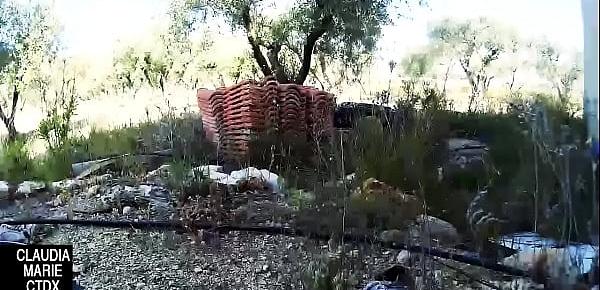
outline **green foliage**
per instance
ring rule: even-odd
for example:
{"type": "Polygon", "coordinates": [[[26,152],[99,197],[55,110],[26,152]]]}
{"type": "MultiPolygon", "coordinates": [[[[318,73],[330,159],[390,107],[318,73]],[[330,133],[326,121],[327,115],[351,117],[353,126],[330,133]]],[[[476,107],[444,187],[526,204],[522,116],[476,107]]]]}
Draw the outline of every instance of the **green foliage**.
{"type": "Polygon", "coordinates": [[[28,180],[40,180],[49,182],[61,180],[70,176],[71,166],[71,161],[69,147],[58,148],[48,151],[47,153],[35,158],[30,157],[27,145],[27,141],[23,138],[17,138],[17,140],[4,142],[0,149],[0,180],[4,180],[16,184],[28,180]]]}
{"type": "Polygon", "coordinates": [[[31,178],[36,180],[40,180],[48,182],[59,181],[71,176],[71,169],[72,161],[70,147],[67,144],[63,147],[50,150],[43,155],[35,159],[35,169],[31,178]]]}
{"type": "Polygon", "coordinates": [[[266,132],[258,135],[251,139],[249,146],[249,150],[247,160],[240,160],[244,165],[247,161],[247,165],[272,170],[284,177],[288,187],[295,188],[312,190],[315,183],[323,181],[323,177],[328,171],[324,168],[327,166],[322,159],[328,156],[324,151],[319,152],[320,149],[325,150],[326,145],[322,144],[317,145],[309,141],[303,136],[296,136],[292,134],[281,135],[276,132],[266,132]]]}
{"type": "Polygon", "coordinates": [[[421,184],[425,184],[434,178],[434,160],[438,158],[434,144],[438,144],[445,133],[446,126],[437,121],[447,106],[446,101],[437,90],[424,82],[419,90],[415,89],[416,81],[405,82],[405,98],[399,100],[398,106],[405,116],[400,124],[394,119],[390,125],[384,127],[380,119],[368,118],[360,121],[352,132],[354,150],[352,158],[357,169],[357,175],[362,179],[373,177],[390,185],[409,191],[421,191],[421,184]]]}
{"type": "Polygon", "coordinates": [[[288,190],[287,196],[289,197],[290,204],[295,207],[299,209],[300,209],[304,208],[308,206],[313,202],[315,198],[314,193],[300,189],[297,189],[293,188],[288,190]]]}
{"type": "Polygon", "coordinates": [[[16,184],[28,179],[34,169],[34,163],[29,154],[26,142],[23,138],[19,138],[16,140],[3,142],[0,151],[0,179],[16,184]]]}
{"type": "Polygon", "coordinates": [[[75,79],[65,80],[64,77],[64,71],[65,67],[63,67],[63,77],[61,91],[55,93],[56,98],[52,100],[43,99],[46,105],[47,115],[45,119],[41,120],[38,126],[38,132],[40,136],[47,144],[50,151],[56,151],[64,148],[70,144],[68,144],[70,140],[72,131],[71,120],[74,114],[77,105],[76,100],[75,83],[75,79]]]}
{"type": "Polygon", "coordinates": [[[498,25],[483,18],[459,22],[446,19],[434,25],[431,29],[428,37],[433,41],[433,45],[438,47],[450,57],[458,60],[471,88],[471,93],[469,103],[468,111],[473,111],[482,97],[486,94],[491,82],[494,77],[491,73],[490,68],[493,62],[497,61],[501,55],[505,53],[508,47],[513,44],[514,37],[505,31],[498,25]]]}
{"type": "Polygon", "coordinates": [[[157,121],[148,121],[135,126],[118,128],[107,130],[92,129],[88,136],[76,138],[72,141],[74,161],[82,161],[132,153],[149,153],[162,150],[172,149],[173,158],[198,163],[214,159],[215,148],[204,136],[200,117],[196,115],[182,115],[181,117],[167,116],[157,121]]]}
{"type": "Polygon", "coordinates": [[[258,68],[256,65],[250,54],[247,54],[239,57],[235,57],[233,70],[229,71],[229,75],[234,81],[236,83],[241,79],[255,79],[258,72],[258,68]]]}
{"type": "Polygon", "coordinates": [[[416,79],[424,77],[432,68],[435,57],[431,52],[424,52],[420,53],[415,53],[405,58],[402,62],[402,66],[405,74],[411,77],[416,79]]]}
{"type": "Polygon", "coordinates": [[[392,1],[388,0],[372,1],[339,0],[331,1],[294,1],[288,10],[273,17],[266,16],[271,4],[266,1],[242,0],[229,0],[217,1],[195,0],[188,8],[193,11],[198,10],[202,11],[204,16],[210,15],[223,16],[233,28],[245,32],[251,44],[253,56],[264,75],[274,74],[279,81],[285,83],[289,82],[300,83],[304,82],[310,69],[313,47],[319,53],[332,60],[338,60],[347,68],[355,68],[361,64],[360,57],[372,53],[381,34],[382,27],[390,22],[392,17],[388,8],[396,5],[405,7],[410,1],[392,1]],[[262,48],[268,53],[263,55],[262,48]]]}
{"type": "Polygon", "coordinates": [[[0,94],[0,117],[9,132],[9,139],[14,140],[17,134],[14,123],[17,106],[24,97],[37,97],[44,94],[51,76],[48,72],[48,68],[56,53],[57,47],[57,40],[56,25],[53,20],[49,8],[42,5],[27,5],[14,1],[1,1],[0,6],[0,42],[2,46],[2,66],[0,72],[0,87],[5,87],[7,91],[0,94]]]}
{"type": "Polygon", "coordinates": [[[373,177],[394,186],[407,190],[415,190],[419,188],[418,184],[420,179],[423,168],[423,164],[427,150],[423,140],[415,136],[402,136],[398,138],[384,129],[380,121],[373,118],[369,118],[361,121],[357,124],[354,135],[356,139],[355,144],[358,152],[356,157],[358,173],[362,178],[373,177]]]}
{"type": "Polygon", "coordinates": [[[547,80],[557,92],[557,96],[559,101],[566,104],[570,102],[570,97],[574,84],[582,75],[583,69],[580,55],[566,56],[562,55],[558,49],[548,42],[541,42],[536,45],[538,60],[537,58],[536,68],[539,74],[547,80]]]}
{"type": "Polygon", "coordinates": [[[114,58],[114,76],[115,80],[114,85],[116,89],[130,89],[138,87],[141,80],[143,80],[140,74],[139,66],[141,62],[133,47],[129,47],[120,55],[114,58]]]}
{"type": "Polygon", "coordinates": [[[352,289],[357,283],[357,277],[351,274],[350,270],[343,267],[346,265],[350,265],[351,263],[345,256],[344,254],[338,254],[334,255],[326,255],[310,262],[306,270],[303,281],[304,284],[307,289],[320,290],[341,290],[352,289]]]}
{"type": "Polygon", "coordinates": [[[209,186],[212,181],[205,176],[202,172],[194,168],[193,164],[186,160],[180,159],[176,159],[169,163],[169,172],[167,180],[167,185],[172,188],[178,190],[180,195],[179,197],[180,201],[184,201],[189,197],[201,195],[202,196],[207,196],[210,192],[209,186]]]}
{"type": "Polygon", "coordinates": [[[93,128],[92,130],[86,138],[77,138],[72,141],[74,154],[74,159],[81,161],[100,158],[110,156],[120,155],[135,152],[137,147],[138,133],[138,129],[129,127],[127,128],[123,128],[108,130],[100,130],[93,128]]]}

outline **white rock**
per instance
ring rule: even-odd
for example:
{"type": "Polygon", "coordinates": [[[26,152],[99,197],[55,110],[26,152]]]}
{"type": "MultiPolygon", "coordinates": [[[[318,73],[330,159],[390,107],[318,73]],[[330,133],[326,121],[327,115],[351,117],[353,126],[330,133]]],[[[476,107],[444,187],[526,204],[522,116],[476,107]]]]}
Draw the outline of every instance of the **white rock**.
{"type": "Polygon", "coordinates": [[[147,185],[143,184],[145,185],[140,185],[139,188],[143,193],[144,196],[148,196],[152,189],[152,186],[151,185],[147,185]]]}
{"type": "Polygon", "coordinates": [[[8,199],[8,195],[9,189],[8,183],[5,181],[0,181],[0,200],[3,200],[8,199]]]}
{"type": "Polygon", "coordinates": [[[7,181],[0,181],[0,192],[8,192],[9,188],[9,185],[7,181]]]}
{"type": "Polygon", "coordinates": [[[19,186],[17,190],[17,193],[29,195],[35,191],[41,190],[45,188],[45,184],[43,182],[27,181],[23,181],[19,186]]]}
{"type": "Polygon", "coordinates": [[[199,273],[203,271],[204,270],[200,267],[196,267],[193,269],[194,273],[199,273]]]}
{"type": "Polygon", "coordinates": [[[147,179],[153,178],[161,176],[168,175],[170,167],[170,165],[168,164],[164,164],[155,170],[149,172],[146,176],[147,179]]]}
{"type": "Polygon", "coordinates": [[[274,193],[279,193],[281,189],[281,186],[279,182],[279,176],[276,174],[269,171],[265,169],[259,170],[253,167],[248,168],[237,171],[232,171],[230,175],[233,178],[239,180],[247,179],[251,177],[263,179],[267,185],[272,189],[274,193]]]}
{"type": "Polygon", "coordinates": [[[87,190],[87,195],[85,196],[89,197],[87,198],[95,196],[98,192],[100,186],[98,185],[92,185],[94,186],[90,186],[87,190]]]}
{"type": "Polygon", "coordinates": [[[52,202],[52,206],[57,207],[62,206],[64,202],[60,196],[61,195],[57,196],[56,197],[52,202]]]}
{"type": "Polygon", "coordinates": [[[79,264],[73,264],[73,270],[71,270],[75,273],[80,273],[84,271],[84,266],[79,264]]]}
{"type": "Polygon", "coordinates": [[[410,252],[405,250],[401,250],[397,256],[396,259],[397,263],[404,266],[408,266],[410,261],[410,252]]]}
{"type": "Polygon", "coordinates": [[[54,182],[52,182],[51,187],[51,188],[55,190],[55,191],[60,189],[65,190],[72,190],[79,186],[80,181],[79,180],[69,179],[65,179],[65,180],[54,182]]]}
{"type": "Polygon", "coordinates": [[[124,206],[126,207],[123,207],[122,212],[123,210],[123,215],[129,215],[132,211],[132,207],[128,206],[124,206]]]}
{"type": "Polygon", "coordinates": [[[194,171],[198,171],[202,173],[203,175],[208,176],[213,172],[222,172],[223,168],[222,166],[214,165],[204,165],[197,167],[192,169],[192,170],[190,173],[190,175],[192,175],[194,171]]]}

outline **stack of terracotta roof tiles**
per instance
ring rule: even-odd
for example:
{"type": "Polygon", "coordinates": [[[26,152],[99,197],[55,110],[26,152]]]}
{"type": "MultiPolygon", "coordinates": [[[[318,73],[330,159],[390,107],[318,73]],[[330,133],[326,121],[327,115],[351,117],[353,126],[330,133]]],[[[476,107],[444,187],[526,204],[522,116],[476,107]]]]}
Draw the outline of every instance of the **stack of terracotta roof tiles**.
{"type": "Polygon", "coordinates": [[[238,159],[244,157],[247,152],[249,143],[253,136],[270,129],[276,130],[282,133],[304,136],[309,140],[323,136],[327,136],[333,131],[333,109],[335,101],[332,95],[315,88],[291,84],[280,84],[272,78],[267,78],[261,82],[245,81],[230,87],[213,90],[199,89],[197,95],[199,108],[202,114],[202,119],[207,138],[218,144],[221,151],[225,157],[238,159]]]}

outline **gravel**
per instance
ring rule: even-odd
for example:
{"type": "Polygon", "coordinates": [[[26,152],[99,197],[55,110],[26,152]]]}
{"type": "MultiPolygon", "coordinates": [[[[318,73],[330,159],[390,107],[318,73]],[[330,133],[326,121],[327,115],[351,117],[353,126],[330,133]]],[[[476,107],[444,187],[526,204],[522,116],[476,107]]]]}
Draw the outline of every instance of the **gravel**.
{"type": "MultiPolygon", "coordinates": [[[[171,231],[157,232],[62,226],[42,242],[46,244],[74,244],[74,263],[80,272],[80,284],[88,289],[290,289],[305,289],[302,283],[302,278],[308,264],[327,252],[326,243],[295,237],[260,235],[248,233],[236,232],[221,235],[220,243],[213,245],[196,245],[185,235],[181,235],[171,231]]],[[[364,248],[360,252],[370,252],[370,256],[362,258],[369,264],[385,268],[386,261],[393,260],[395,253],[384,255],[376,249],[364,248]]],[[[368,267],[354,269],[356,274],[364,279],[369,279],[376,267],[368,267]]],[[[361,285],[368,281],[360,281],[361,285]]]]}

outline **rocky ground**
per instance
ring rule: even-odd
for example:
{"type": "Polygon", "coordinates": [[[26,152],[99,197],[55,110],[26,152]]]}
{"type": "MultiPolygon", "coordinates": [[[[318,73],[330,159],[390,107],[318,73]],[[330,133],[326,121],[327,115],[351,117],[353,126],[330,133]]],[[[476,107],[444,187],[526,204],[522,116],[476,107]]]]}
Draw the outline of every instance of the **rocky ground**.
{"type": "MultiPolygon", "coordinates": [[[[217,244],[206,245],[194,245],[186,236],[170,232],[147,232],[94,228],[63,226],[43,242],[50,244],[73,244],[76,268],[80,273],[80,284],[88,289],[276,289],[304,289],[302,282],[308,264],[327,252],[326,244],[310,241],[303,238],[259,235],[233,232],[222,236],[217,244]]],[[[380,262],[392,259],[394,253],[369,250],[368,259],[380,262]]],[[[360,275],[367,279],[373,269],[364,269],[360,275]]]]}
{"type": "MultiPolygon", "coordinates": [[[[342,247],[330,242],[298,237],[256,234],[244,232],[210,233],[211,238],[195,236],[189,232],[179,233],[171,230],[150,231],[62,225],[40,227],[38,241],[44,244],[72,244],[74,248],[75,266],[81,285],[87,289],[313,289],[306,283],[320,276],[314,273],[327,274],[326,269],[333,270],[342,248],[344,253],[343,266],[350,274],[346,278],[350,289],[361,289],[377,275],[398,261],[399,252],[367,244],[347,244],[342,247]]],[[[174,201],[178,199],[160,182],[123,182],[104,174],[94,181],[78,182],[68,181],[55,185],[54,193],[33,194],[28,199],[9,204],[0,205],[0,219],[28,216],[112,220],[166,220],[188,218],[216,223],[240,222],[244,224],[293,226],[293,211],[278,195],[259,190],[249,183],[244,184],[241,192],[237,191],[224,196],[223,191],[231,188],[211,187],[209,196],[197,196],[182,204],[174,201]]],[[[499,280],[499,275],[474,267],[439,260],[427,265],[435,267],[430,276],[417,278],[417,289],[498,289],[476,280],[499,280]],[[466,276],[457,272],[472,273],[466,276]],[[440,261],[453,267],[443,266],[440,261]]],[[[424,264],[422,260],[412,264],[417,274],[424,264]]]]}
{"type": "MultiPolygon", "coordinates": [[[[298,237],[277,236],[237,232],[223,233],[209,240],[192,239],[191,233],[178,233],[172,230],[158,231],[147,231],[61,225],[38,227],[38,241],[43,244],[72,244],[74,248],[75,266],[81,285],[87,289],[306,289],[303,281],[310,277],[309,265],[337,252],[337,248],[329,246],[327,242],[298,237]]],[[[67,201],[64,194],[34,194],[28,200],[2,206],[0,219],[24,217],[33,217],[114,220],[154,220],[177,219],[183,212],[168,202],[169,194],[162,185],[133,185],[119,184],[106,178],[98,184],[75,185],[71,182],[65,182],[59,186],[72,194],[67,201]]],[[[233,211],[244,209],[243,218],[253,224],[271,224],[286,225],[285,221],[273,217],[274,212],[290,212],[273,194],[231,194],[233,211]]],[[[395,259],[397,252],[361,245],[349,245],[344,249],[359,262],[351,265],[356,289],[372,279],[376,272],[388,266],[395,259]]],[[[194,199],[194,204],[201,204],[202,212],[195,207],[189,209],[196,217],[214,221],[215,211],[207,210],[214,207],[209,198],[194,199]]]]}

